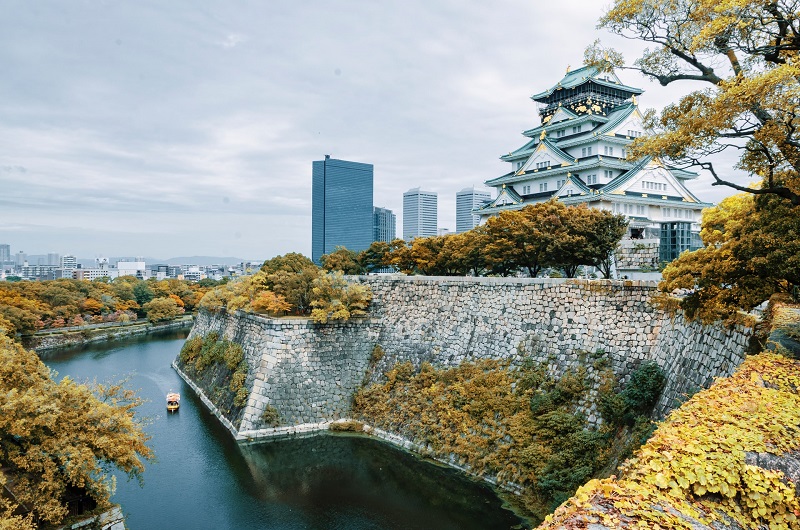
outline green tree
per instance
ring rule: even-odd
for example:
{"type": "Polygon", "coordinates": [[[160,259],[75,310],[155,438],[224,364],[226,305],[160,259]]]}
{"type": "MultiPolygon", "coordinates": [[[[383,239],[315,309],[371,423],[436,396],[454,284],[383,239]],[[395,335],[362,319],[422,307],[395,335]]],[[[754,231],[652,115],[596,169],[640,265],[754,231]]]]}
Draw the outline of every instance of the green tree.
{"type": "Polygon", "coordinates": [[[365,250],[359,254],[358,261],[363,264],[364,267],[368,273],[376,271],[390,266],[389,257],[391,250],[391,248],[388,242],[380,241],[375,241],[365,250]]]}
{"type": "MultiPolygon", "coordinates": [[[[0,483],[13,479],[14,500],[9,508],[15,508],[14,504],[23,505],[36,512],[45,523],[58,524],[69,513],[63,499],[68,488],[83,488],[102,505],[107,503],[112,490],[112,482],[108,472],[115,467],[131,477],[141,479],[145,460],[154,457],[146,443],[148,439],[135,412],[142,400],[120,385],[95,385],[91,388],[66,378],[57,383],[35,353],[26,350],[0,333],[0,409],[0,483]]],[[[0,526],[20,528],[19,522],[0,512],[0,526]]]]}
{"type": "Polygon", "coordinates": [[[184,308],[180,306],[174,298],[168,297],[156,298],[141,306],[150,322],[157,322],[173,319],[184,313],[184,308]]]}
{"type": "MultiPolygon", "coordinates": [[[[651,112],[647,123],[657,134],[634,141],[629,157],[634,159],[647,155],[664,157],[683,167],[695,167],[706,170],[713,176],[715,185],[724,185],[747,193],[776,195],[796,208],[800,203],[800,135],[798,102],[800,98],[800,23],[796,1],[724,0],[616,0],[600,21],[600,26],[620,35],[652,44],[633,64],[632,68],[665,86],[688,82],[700,83],[706,86],[682,97],[677,103],[668,106],[657,116],[651,112]],[[760,185],[752,187],[736,185],[708,157],[724,151],[733,151],[739,160],[735,166],[760,180],[760,185]]],[[[586,62],[603,69],[625,66],[622,54],[602,48],[597,42],[586,51],[586,62]]]]}
{"type": "Polygon", "coordinates": [[[135,297],[137,303],[142,306],[151,301],[155,297],[155,293],[151,287],[144,281],[138,281],[133,287],[133,293],[135,297]]]}

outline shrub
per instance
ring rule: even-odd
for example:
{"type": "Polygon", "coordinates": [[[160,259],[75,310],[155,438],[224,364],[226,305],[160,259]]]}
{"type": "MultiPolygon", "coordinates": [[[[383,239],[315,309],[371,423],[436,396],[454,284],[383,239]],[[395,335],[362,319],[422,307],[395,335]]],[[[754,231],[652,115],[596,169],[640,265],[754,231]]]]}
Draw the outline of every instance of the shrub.
{"type": "Polygon", "coordinates": [[[639,417],[646,417],[650,415],[661,394],[666,381],[665,375],[659,366],[652,361],[641,365],[631,373],[630,380],[623,390],[615,393],[611,388],[607,387],[601,390],[599,400],[599,409],[605,420],[613,425],[619,426],[626,425],[632,428],[639,417]]]}
{"type": "Polygon", "coordinates": [[[223,357],[225,363],[229,370],[235,370],[244,358],[244,354],[240,345],[232,342],[229,342],[226,347],[223,357]]]}
{"type": "Polygon", "coordinates": [[[261,420],[264,424],[269,426],[276,427],[280,425],[281,421],[281,417],[278,411],[275,407],[271,405],[267,405],[261,415],[261,420]]]}
{"type": "Polygon", "coordinates": [[[203,338],[199,336],[195,336],[185,342],[181,349],[180,356],[180,361],[185,365],[193,362],[199,354],[204,342],[203,338]]]}

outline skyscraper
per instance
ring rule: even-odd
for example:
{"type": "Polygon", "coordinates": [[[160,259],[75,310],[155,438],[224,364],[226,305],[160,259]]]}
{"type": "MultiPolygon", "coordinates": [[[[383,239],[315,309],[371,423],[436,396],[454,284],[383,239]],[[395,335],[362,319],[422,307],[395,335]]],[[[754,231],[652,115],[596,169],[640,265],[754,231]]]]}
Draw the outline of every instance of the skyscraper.
{"type": "Polygon", "coordinates": [[[423,191],[419,188],[414,188],[404,193],[403,198],[403,239],[409,240],[415,237],[428,237],[437,235],[438,213],[438,198],[437,193],[433,192],[423,191]]]}
{"type": "Polygon", "coordinates": [[[312,162],[312,260],[318,264],[322,255],[332,252],[338,245],[357,252],[368,248],[373,240],[373,165],[369,164],[333,159],[327,154],[324,160],[312,162]]]}
{"type": "Polygon", "coordinates": [[[0,244],[0,265],[11,262],[10,244],[0,244]]]}
{"type": "Polygon", "coordinates": [[[491,200],[491,195],[489,191],[477,190],[473,187],[464,189],[456,193],[456,233],[462,233],[470,230],[479,224],[480,216],[473,214],[473,210],[483,206],[491,200]]]}
{"type": "Polygon", "coordinates": [[[396,238],[396,216],[391,210],[380,207],[374,207],[374,231],[373,240],[389,242],[396,238]]]}

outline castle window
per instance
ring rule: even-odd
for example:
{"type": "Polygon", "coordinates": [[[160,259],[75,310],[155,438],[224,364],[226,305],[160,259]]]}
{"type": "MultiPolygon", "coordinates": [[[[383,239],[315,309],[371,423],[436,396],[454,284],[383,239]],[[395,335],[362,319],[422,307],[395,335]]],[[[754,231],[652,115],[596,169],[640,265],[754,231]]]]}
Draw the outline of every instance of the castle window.
{"type": "Polygon", "coordinates": [[[565,128],[556,132],[556,136],[560,138],[561,137],[565,136],[566,132],[565,128]]]}
{"type": "Polygon", "coordinates": [[[542,192],[546,192],[548,186],[546,182],[544,183],[540,183],[539,186],[539,191],[542,192]]]}
{"type": "Polygon", "coordinates": [[[551,163],[549,160],[547,161],[539,162],[538,161],[536,165],[537,169],[544,169],[550,167],[551,163]]]}
{"type": "Polygon", "coordinates": [[[604,146],[604,154],[609,156],[613,156],[614,154],[613,150],[613,146],[604,146]]]}
{"type": "Polygon", "coordinates": [[[572,129],[572,134],[576,134],[581,132],[581,125],[577,125],[579,126],[573,126],[572,129]]]}

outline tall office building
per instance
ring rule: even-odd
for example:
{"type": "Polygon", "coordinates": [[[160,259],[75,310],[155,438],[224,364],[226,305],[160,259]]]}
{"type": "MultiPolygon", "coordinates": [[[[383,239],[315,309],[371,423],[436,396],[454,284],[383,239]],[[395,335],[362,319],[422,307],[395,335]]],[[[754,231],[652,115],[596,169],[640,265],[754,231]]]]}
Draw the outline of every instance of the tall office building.
{"type": "Polygon", "coordinates": [[[481,216],[473,214],[473,210],[481,207],[491,201],[491,195],[489,191],[481,190],[477,190],[473,187],[464,189],[456,193],[456,233],[462,233],[470,230],[479,224],[481,216]]]}
{"type": "Polygon", "coordinates": [[[0,244],[0,265],[11,262],[11,258],[10,245],[6,244],[0,244]]]}
{"type": "Polygon", "coordinates": [[[327,154],[324,160],[312,162],[312,260],[319,265],[320,256],[332,252],[338,245],[357,252],[368,248],[373,240],[373,165],[369,164],[333,159],[327,154]]]}
{"type": "Polygon", "coordinates": [[[60,264],[60,254],[56,253],[48,253],[47,256],[47,265],[55,266],[59,266],[60,264]]]}
{"type": "Polygon", "coordinates": [[[389,242],[396,238],[396,216],[391,210],[380,207],[374,207],[374,221],[373,225],[374,231],[373,240],[389,242]]]}
{"type": "Polygon", "coordinates": [[[23,251],[19,251],[15,256],[15,265],[16,267],[20,267],[24,266],[27,261],[27,256],[23,251]]]}
{"type": "Polygon", "coordinates": [[[437,235],[438,213],[438,198],[437,193],[433,192],[423,191],[419,188],[415,188],[408,191],[403,194],[403,239],[409,240],[415,237],[428,237],[437,235]]]}

